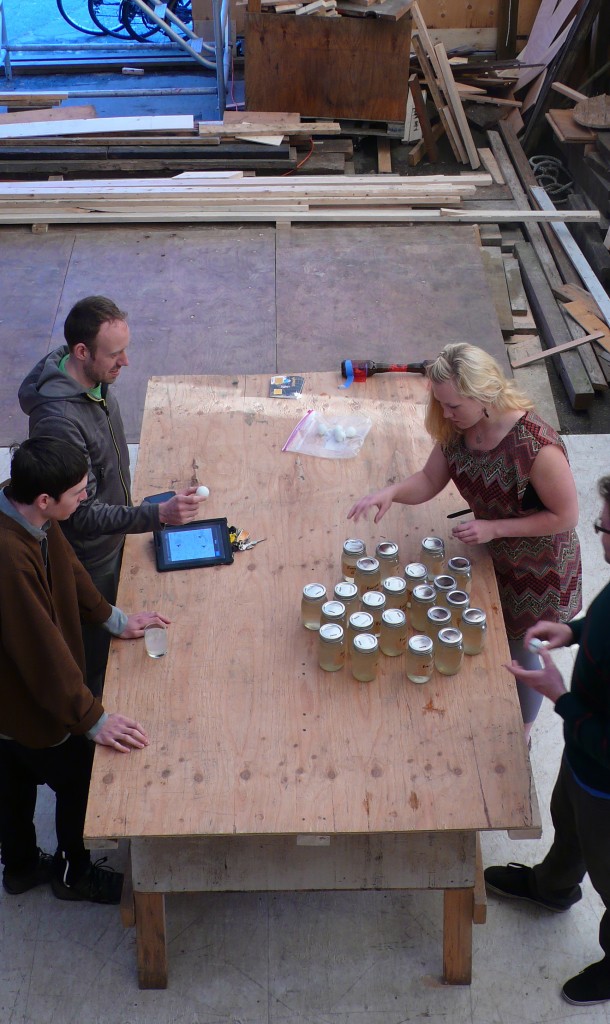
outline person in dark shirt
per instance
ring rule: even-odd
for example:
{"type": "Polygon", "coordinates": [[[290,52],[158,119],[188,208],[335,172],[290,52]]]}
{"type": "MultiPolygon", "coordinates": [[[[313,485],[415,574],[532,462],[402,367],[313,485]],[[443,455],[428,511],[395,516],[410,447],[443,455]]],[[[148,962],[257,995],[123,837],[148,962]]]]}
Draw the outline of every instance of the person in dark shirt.
{"type": "MultiPolygon", "coordinates": [[[[544,666],[539,670],[525,670],[515,661],[508,667],[516,679],[552,700],[564,723],[564,755],[551,801],[551,812],[555,832],[553,844],[543,861],[532,868],[519,864],[489,867],[484,874],[489,891],[511,898],[531,901],[551,911],[565,911],[582,898],[580,883],[587,872],[605,907],[599,930],[599,941],[605,956],[563,984],[562,996],[573,1005],[589,1005],[610,1000],[610,586],[609,582],[594,600],[585,616],[566,624],[541,621],[527,631],[526,643],[536,640],[547,643],[539,650],[544,666]],[[550,649],[579,644],[569,692],[551,658],[550,649]]],[[[601,515],[594,525],[595,532],[600,535],[605,561],[610,564],[610,476],[605,476],[597,484],[603,503],[601,515]]]]}

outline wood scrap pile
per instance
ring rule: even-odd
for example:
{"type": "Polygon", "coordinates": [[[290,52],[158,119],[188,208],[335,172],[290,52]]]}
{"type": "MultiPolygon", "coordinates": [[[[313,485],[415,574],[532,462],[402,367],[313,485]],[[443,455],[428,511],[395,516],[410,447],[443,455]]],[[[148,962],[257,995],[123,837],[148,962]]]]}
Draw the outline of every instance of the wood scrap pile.
{"type": "Polygon", "coordinates": [[[336,18],[340,16],[359,17],[375,17],[397,21],[407,13],[411,6],[413,0],[260,0],[262,11],[280,14],[292,14],[298,16],[307,16],[311,15],[336,18]]]}
{"type": "MultiPolygon", "coordinates": [[[[490,277],[494,277],[492,291],[500,324],[508,344],[511,364],[521,373],[547,373],[540,361],[550,359],[575,410],[588,409],[598,392],[606,391],[610,382],[610,347],[608,341],[610,322],[610,301],[565,225],[524,222],[505,239],[501,226],[490,240],[484,237],[491,228],[480,229],[482,241],[498,246],[496,255],[484,257],[490,277]],[[571,305],[577,298],[586,302],[586,309],[571,305]]],[[[554,206],[539,186],[514,130],[503,120],[498,131],[488,132],[491,149],[519,208],[536,205],[550,211],[554,206]]]]}
{"type": "Polygon", "coordinates": [[[518,56],[520,68],[514,87],[515,95],[522,100],[521,110],[511,112],[508,119],[513,130],[520,135],[523,147],[528,153],[533,151],[545,122],[544,116],[550,107],[552,83],[556,81],[567,83],[580,53],[594,30],[595,24],[604,0],[542,0],[525,47],[518,56]]]}

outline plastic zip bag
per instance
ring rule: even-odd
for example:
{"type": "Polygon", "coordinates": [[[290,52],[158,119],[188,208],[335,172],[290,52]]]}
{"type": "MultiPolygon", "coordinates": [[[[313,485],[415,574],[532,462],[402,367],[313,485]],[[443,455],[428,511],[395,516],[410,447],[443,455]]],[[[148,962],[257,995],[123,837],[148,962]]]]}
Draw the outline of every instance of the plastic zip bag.
{"type": "Polygon", "coordinates": [[[329,459],[343,459],[357,456],[371,427],[371,419],[357,413],[338,416],[325,415],[310,409],[294,428],[284,445],[282,451],[292,451],[329,459]]]}

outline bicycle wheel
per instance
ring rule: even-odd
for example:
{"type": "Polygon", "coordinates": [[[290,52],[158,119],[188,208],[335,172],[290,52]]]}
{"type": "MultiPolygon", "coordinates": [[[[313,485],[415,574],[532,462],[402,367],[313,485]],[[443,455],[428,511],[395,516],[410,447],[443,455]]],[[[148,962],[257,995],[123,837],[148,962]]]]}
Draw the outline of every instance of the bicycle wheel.
{"type": "MultiPolygon", "coordinates": [[[[127,30],[131,38],[141,41],[146,41],[153,35],[161,30],[159,25],[152,17],[148,17],[146,13],[132,0],[122,0],[120,11],[121,21],[127,30]]],[[[146,0],[148,5],[152,10],[156,6],[152,0],[146,0]]]]}
{"type": "MultiPolygon", "coordinates": [[[[121,19],[132,38],[142,41],[146,41],[157,32],[161,32],[161,28],[157,22],[146,14],[133,0],[123,0],[121,7],[121,19]]],[[[188,28],[192,28],[192,9],[190,0],[169,0],[167,6],[188,28]]],[[[181,35],[188,37],[171,19],[166,16],[163,21],[181,35]]],[[[153,11],[157,6],[153,0],[144,0],[153,11]]]]}
{"type": "Polygon", "coordinates": [[[121,21],[120,16],[121,0],[88,0],[89,15],[96,26],[105,34],[124,39],[129,38],[129,33],[121,21]]]}
{"type": "Polygon", "coordinates": [[[85,34],[96,36],[104,35],[106,31],[95,25],[86,17],[84,0],[56,0],[58,10],[64,20],[72,27],[85,34]]]}

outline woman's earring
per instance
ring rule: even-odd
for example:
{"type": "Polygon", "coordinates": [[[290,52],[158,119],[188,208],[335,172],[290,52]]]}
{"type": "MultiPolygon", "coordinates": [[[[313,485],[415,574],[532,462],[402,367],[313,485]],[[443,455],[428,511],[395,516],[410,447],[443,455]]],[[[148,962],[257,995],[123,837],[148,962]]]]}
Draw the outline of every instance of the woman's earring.
{"type": "Polygon", "coordinates": [[[485,406],[483,409],[483,413],[485,417],[485,418],[489,418],[489,415],[487,410],[485,406]]]}

